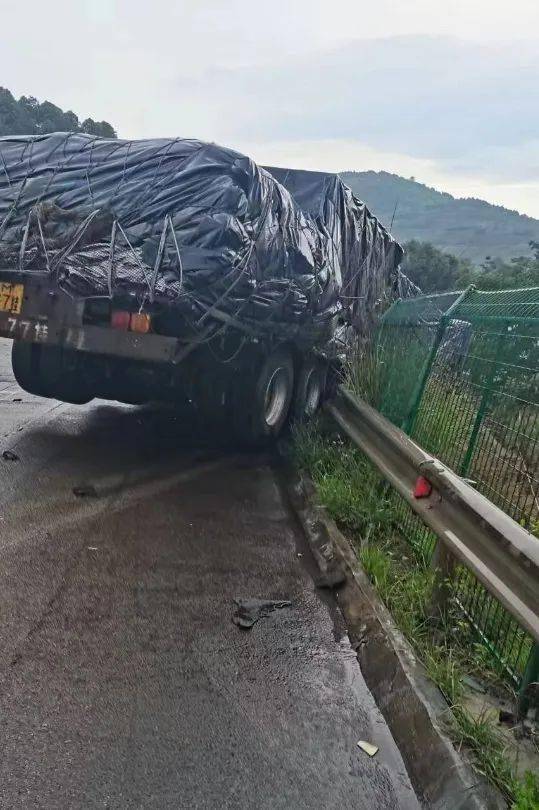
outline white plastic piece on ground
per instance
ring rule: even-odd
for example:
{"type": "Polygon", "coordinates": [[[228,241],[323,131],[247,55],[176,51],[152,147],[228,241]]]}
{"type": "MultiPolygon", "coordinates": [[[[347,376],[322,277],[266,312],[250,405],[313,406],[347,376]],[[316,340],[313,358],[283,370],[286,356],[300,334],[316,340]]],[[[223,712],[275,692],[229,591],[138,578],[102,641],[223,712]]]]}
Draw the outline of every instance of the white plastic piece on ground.
{"type": "Polygon", "coordinates": [[[357,742],[358,747],[360,748],[370,756],[372,757],[378,752],[379,748],[371,743],[361,740],[357,742]]]}

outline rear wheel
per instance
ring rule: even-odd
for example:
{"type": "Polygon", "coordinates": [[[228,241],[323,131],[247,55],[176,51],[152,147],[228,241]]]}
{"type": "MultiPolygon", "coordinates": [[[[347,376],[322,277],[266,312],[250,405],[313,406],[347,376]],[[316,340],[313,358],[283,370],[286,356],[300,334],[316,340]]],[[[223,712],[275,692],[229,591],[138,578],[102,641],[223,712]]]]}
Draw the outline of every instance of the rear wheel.
{"type": "Polygon", "coordinates": [[[20,387],[32,395],[57,399],[73,404],[85,404],[94,397],[84,377],[82,369],[70,367],[65,350],[57,346],[44,346],[39,344],[14,341],[12,348],[12,367],[15,378],[20,387]]]}
{"type": "Polygon", "coordinates": [[[12,348],[12,368],[14,376],[18,384],[22,389],[31,394],[37,396],[48,397],[47,389],[41,377],[40,370],[40,362],[42,346],[36,344],[17,341],[13,341],[12,348]]]}
{"type": "Polygon", "coordinates": [[[265,359],[260,367],[236,382],[232,406],[237,438],[250,444],[260,444],[278,437],[286,420],[292,399],[294,383],[294,367],[292,355],[287,349],[279,349],[265,359]]]}
{"type": "Polygon", "coordinates": [[[311,419],[318,409],[322,399],[324,391],[326,374],[323,366],[319,359],[313,356],[308,356],[303,360],[297,377],[292,410],[292,416],[295,421],[305,421],[311,419]]]}

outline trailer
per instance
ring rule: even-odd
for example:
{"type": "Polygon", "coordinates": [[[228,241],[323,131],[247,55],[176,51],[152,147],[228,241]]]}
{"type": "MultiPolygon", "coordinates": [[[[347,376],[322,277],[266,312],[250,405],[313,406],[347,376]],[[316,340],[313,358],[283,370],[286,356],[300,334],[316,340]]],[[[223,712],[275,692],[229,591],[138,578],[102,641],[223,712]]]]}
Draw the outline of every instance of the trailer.
{"type": "Polygon", "coordinates": [[[194,140],[117,141],[75,133],[56,133],[48,136],[0,138],[0,335],[13,339],[12,360],[14,374],[21,387],[30,393],[81,405],[96,397],[135,404],[158,400],[193,404],[209,421],[220,414],[241,439],[257,442],[276,437],[289,417],[303,419],[316,412],[340,352],[339,337],[343,330],[364,331],[399,283],[402,248],[335,174],[260,167],[239,152],[194,140]]]}

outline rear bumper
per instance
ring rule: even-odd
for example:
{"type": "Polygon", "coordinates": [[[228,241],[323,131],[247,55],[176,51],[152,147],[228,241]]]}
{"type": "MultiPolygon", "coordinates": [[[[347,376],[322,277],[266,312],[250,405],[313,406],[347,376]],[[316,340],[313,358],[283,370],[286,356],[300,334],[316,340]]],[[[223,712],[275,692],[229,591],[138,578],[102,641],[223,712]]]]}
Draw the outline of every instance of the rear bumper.
{"type": "Polygon", "coordinates": [[[117,356],[130,359],[154,362],[173,363],[181,345],[178,339],[159,335],[125,332],[97,326],[69,327],[63,341],[63,345],[78,351],[96,354],[117,356]]]}
{"type": "Polygon", "coordinates": [[[63,346],[81,352],[119,357],[135,360],[173,364],[185,346],[185,342],[175,338],[150,333],[146,334],[116,330],[109,327],[83,324],[84,301],[74,299],[55,288],[47,274],[22,273],[0,269],[0,282],[24,284],[24,292],[21,314],[0,311],[0,336],[24,342],[63,346]]]}
{"type": "Polygon", "coordinates": [[[0,313],[0,336],[26,342],[50,345],[60,345],[80,352],[121,357],[128,359],[164,363],[173,363],[185,344],[175,338],[151,334],[140,334],[115,330],[110,328],[94,326],[64,326],[45,316],[31,317],[23,314],[19,316],[7,313],[0,313]]]}

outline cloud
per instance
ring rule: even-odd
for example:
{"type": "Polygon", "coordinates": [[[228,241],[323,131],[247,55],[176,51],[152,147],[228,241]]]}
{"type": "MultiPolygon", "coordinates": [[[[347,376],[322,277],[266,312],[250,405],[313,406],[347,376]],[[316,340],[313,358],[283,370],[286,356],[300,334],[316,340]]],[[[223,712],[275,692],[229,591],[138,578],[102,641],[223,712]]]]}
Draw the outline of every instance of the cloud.
{"type": "Polygon", "coordinates": [[[192,85],[186,99],[193,117],[200,113],[204,125],[224,138],[242,137],[249,140],[294,140],[355,139],[368,146],[420,158],[473,164],[477,159],[484,164],[481,169],[487,172],[490,161],[480,159],[482,150],[498,150],[498,157],[503,158],[502,149],[512,150],[523,147],[533,154],[539,129],[539,105],[534,104],[539,84],[539,52],[530,46],[481,45],[440,37],[397,37],[378,40],[360,40],[338,49],[316,52],[303,57],[250,68],[212,70],[192,85]]]}
{"type": "Polygon", "coordinates": [[[393,0],[334,0],[330,4],[319,0],[275,0],[270,4],[236,0],[155,0],[150,4],[142,0],[48,0],[28,0],[24,14],[24,32],[15,37],[12,32],[21,30],[20,2],[3,0],[0,36],[0,66],[3,84],[18,94],[32,94],[72,109],[81,116],[110,120],[124,138],[175,135],[197,137],[232,145],[241,143],[246,151],[258,154],[290,147],[288,164],[296,161],[293,143],[319,156],[324,165],[339,163],[341,155],[359,156],[348,168],[367,168],[360,156],[391,156],[392,171],[429,178],[449,178],[451,191],[459,182],[462,194],[491,185],[498,199],[506,185],[513,202],[523,190],[522,207],[527,206],[539,184],[538,167],[539,6],[536,0],[512,0],[510,11],[498,0],[447,0],[443,9],[433,0],[411,0],[397,5],[393,0]]]}

